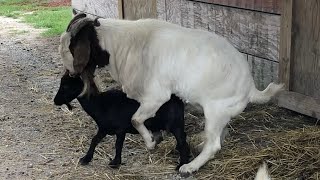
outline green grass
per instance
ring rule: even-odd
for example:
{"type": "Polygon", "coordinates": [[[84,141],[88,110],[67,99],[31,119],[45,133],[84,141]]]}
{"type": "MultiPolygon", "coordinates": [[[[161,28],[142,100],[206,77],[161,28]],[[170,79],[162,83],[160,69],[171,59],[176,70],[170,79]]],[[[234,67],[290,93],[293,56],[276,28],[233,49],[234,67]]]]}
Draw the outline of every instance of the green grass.
{"type": "Polygon", "coordinates": [[[27,23],[32,24],[36,28],[43,28],[47,29],[43,32],[43,36],[47,37],[60,35],[64,31],[72,17],[71,16],[71,7],[47,7],[42,5],[47,1],[43,0],[0,0],[0,16],[5,16],[13,18],[20,18],[27,23]],[[27,12],[34,12],[31,14],[24,14],[27,12]]]}

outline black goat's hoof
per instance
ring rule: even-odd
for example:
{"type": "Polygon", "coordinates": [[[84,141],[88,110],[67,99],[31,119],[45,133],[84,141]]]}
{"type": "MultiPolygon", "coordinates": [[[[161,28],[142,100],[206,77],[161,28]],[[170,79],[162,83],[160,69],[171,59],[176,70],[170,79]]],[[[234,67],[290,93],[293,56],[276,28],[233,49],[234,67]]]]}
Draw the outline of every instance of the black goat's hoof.
{"type": "Polygon", "coordinates": [[[109,167],[114,168],[115,169],[120,167],[121,163],[121,161],[117,160],[113,159],[115,160],[113,160],[109,163],[109,167]]]}
{"type": "Polygon", "coordinates": [[[155,140],[155,147],[164,140],[163,136],[161,132],[154,132],[152,135],[152,141],[154,142],[155,140]]]}
{"type": "Polygon", "coordinates": [[[80,158],[79,163],[82,165],[88,165],[91,160],[91,158],[86,157],[88,156],[83,156],[85,157],[80,158]]]}

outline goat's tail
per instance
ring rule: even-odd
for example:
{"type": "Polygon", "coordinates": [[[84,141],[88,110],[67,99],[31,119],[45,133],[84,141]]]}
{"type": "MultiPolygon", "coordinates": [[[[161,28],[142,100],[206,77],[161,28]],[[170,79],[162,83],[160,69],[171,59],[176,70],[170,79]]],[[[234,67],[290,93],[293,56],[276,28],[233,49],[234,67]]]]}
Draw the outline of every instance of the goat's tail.
{"type": "Polygon", "coordinates": [[[261,91],[257,90],[254,85],[253,87],[255,87],[251,90],[250,95],[250,102],[253,103],[264,103],[268,102],[271,98],[279,92],[283,90],[284,86],[284,84],[280,84],[270,83],[265,90],[261,91]]]}
{"type": "Polygon", "coordinates": [[[266,163],[263,163],[263,164],[258,170],[254,180],[271,180],[271,177],[270,177],[266,163]]]}

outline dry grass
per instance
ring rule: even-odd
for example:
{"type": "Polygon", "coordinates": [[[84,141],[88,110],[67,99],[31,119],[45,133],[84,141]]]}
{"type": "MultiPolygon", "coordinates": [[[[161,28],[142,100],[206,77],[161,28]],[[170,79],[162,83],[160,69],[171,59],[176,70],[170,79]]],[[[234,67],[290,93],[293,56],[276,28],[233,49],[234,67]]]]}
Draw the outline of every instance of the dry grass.
{"type": "MultiPolygon", "coordinates": [[[[197,179],[252,179],[263,160],[267,163],[273,179],[319,179],[320,173],[320,127],[312,123],[310,119],[296,114],[284,113],[288,111],[272,106],[257,106],[235,118],[229,127],[230,134],[226,139],[222,150],[218,153],[214,159],[210,161],[192,176],[197,179]],[[278,113],[283,115],[280,117],[273,117],[278,113]],[[281,119],[285,122],[275,123],[281,119]],[[284,127],[288,122],[290,126],[284,127]],[[291,124],[293,121],[295,125],[291,124]]],[[[171,136],[167,136],[154,152],[147,151],[143,142],[139,135],[127,135],[125,146],[123,150],[123,165],[117,170],[112,170],[107,167],[108,171],[103,174],[98,171],[93,173],[94,178],[112,179],[180,179],[175,170],[179,156],[175,150],[175,139],[171,136]]],[[[202,117],[195,116],[191,110],[187,114],[187,130],[191,147],[194,147],[201,142],[201,137],[198,133],[203,126],[202,117]],[[197,128],[197,132],[193,130],[197,128]]],[[[109,137],[97,148],[94,161],[92,166],[105,166],[114,155],[114,139],[109,137]]],[[[88,147],[91,136],[82,135],[75,141],[71,139],[65,139],[69,142],[73,142],[75,147],[83,152],[74,155],[80,157],[85,153],[88,147]]],[[[74,125],[86,129],[89,123],[78,118],[74,119],[74,114],[73,117],[74,125]]],[[[82,169],[87,167],[78,166],[76,160],[74,164],[75,169],[82,169]]],[[[198,151],[193,148],[194,157],[198,151]]],[[[72,117],[69,113],[67,116],[72,117]]]]}
{"type": "MultiPolygon", "coordinates": [[[[217,153],[215,158],[210,161],[189,179],[252,179],[260,166],[264,160],[268,164],[272,179],[320,179],[320,127],[316,125],[317,121],[270,104],[262,106],[249,106],[245,112],[233,119],[228,128],[229,132],[221,151],[217,153]]],[[[73,104],[76,108],[71,113],[65,109],[63,115],[53,114],[59,119],[57,119],[61,135],[55,135],[59,137],[65,137],[59,139],[60,143],[68,146],[57,147],[56,153],[61,155],[71,153],[72,161],[66,164],[66,168],[64,172],[52,172],[62,179],[69,179],[82,177],[85,179],[182,179],[175,170],[179,156],[175,149],[175,140],[171,135],[167,135],[164,141],[158,145],[157,149],[152,152],[148,151],[145,146],[140,135],[133,135],[127,134],[122,156],[123,165],[118,169],[111,169],[107,165],[114,156],[115,152],[114,146],[115,142],[115,138],[111,136],[107,136],[101,144],[96,148],[96,152],[93,160],[89,166],[82,166],[78,165],[78,159],[84,155],[89,147],[90,142],[96,131],[96,127],[92,120],[80,109],[78,104],[73,104]]],[[[187,106],[186,111],[186,130],[189,137],[188,140],[192,149],[193,156],[196,156],[198,152],[194,147],[202,141],[200,133],[204,126],[202,113],[194,108],[187,106]]],[[[97,81],[100,84],[108,83],[108,88],[101,87],[103,90],[111,88],[118,87],[114,82],[109,79],[101,80],[97,81]]],[[[49,113],[51,104],[47,103],[42,99],[43,104],[48,104],[42,110],[47,109],[49,113]]]]}

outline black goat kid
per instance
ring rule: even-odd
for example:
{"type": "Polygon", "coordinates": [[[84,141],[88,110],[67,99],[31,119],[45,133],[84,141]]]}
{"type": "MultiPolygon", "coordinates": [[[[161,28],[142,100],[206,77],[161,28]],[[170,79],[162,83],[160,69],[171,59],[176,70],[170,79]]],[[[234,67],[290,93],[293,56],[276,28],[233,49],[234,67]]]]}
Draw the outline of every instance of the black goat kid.
{"type": "MultiPolygon", "coordinates": [[[[139,107],[139,103],[137,101],[127,98],[126,94],[119,90],[111,90],[100,93],[94,83],[93,81],[90,88],[92,89],[90,96],[86,94],[82,97],[78,97],[82,91],[84,84],[80,77],[71,77],[66,74],[61,79],[60,88],[54,99],[54,103],[57,105],[61,105],[65,104],[71,107],[69,104],[73,99],[77,98],[82,107],[94,120],[98,126],[98,131],[92,140],[90,147],[86,155],[80,159],[80,164],[85,165],[87,164],[92,160],[95,148],[99,143],[107,134],[112,135],[116,134],[116,154],[114,159],[108,164],[112,167],[118,167],[121,163],[121,153],[126,133],[136,134],[138,133],[131,123],[131,117],[139,107]]],[[[180,162],[177,168],[189,162],[189,156],[190,152],[189,147],[186,141],[186,134],[184,131],[184,104],[177,96],[172,95],[170,100],[161,107],[153,118],[152,120],[148,120],[144,123],[151,132],[160,132],[160,130],[165,130],[171,132],[176,139],[177,143],[176,149],[180,152],[180,162]]]]}

